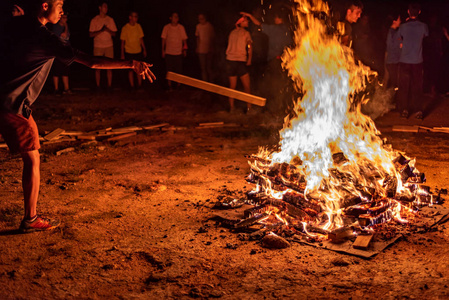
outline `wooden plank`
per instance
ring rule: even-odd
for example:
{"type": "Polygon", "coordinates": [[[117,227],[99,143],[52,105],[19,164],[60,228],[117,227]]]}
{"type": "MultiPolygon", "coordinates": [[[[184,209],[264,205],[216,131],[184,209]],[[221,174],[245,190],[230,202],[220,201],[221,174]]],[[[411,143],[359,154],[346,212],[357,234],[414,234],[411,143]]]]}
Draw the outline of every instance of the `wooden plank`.
{"type": "Polygon", "coordinates": [[[77,136],[75,137],[79,140],[95,140],[96,138],[96,136],[95,135],[86,134],[77,136]]]}
{"type": "Polygon", "coordinates": [[[135,132],[130,132],[128,133],[127,133],[119,135],[106,139],[107,142],[116,141],[126,138],[131,137],[137,135],[137,133],[135,132]]]}
{"type": "Polygon", "coordinates": [[[354,247],[352,248],[358,249],[367,250],[371,241],[373,237],[373,235],[359,235],[354,242],[352,246],[354,247]]]}
{"type": "Polygon", "coordinates": [[[445,133],[449,133],[449,128],[447,127],[433,127],[432,130],[432,132],[438,132],[445,133]]]}
{"type": "Polygon", "coordinates": [[[85,133],[81,131],[66,131],[62,133],[61,134],[61,135],[66,136],[73,136],[82,135],[85,133]]]}
{"type": "Polygon", "coordinates": [[[94,135],[102,133],[103,134],[111,131],[112,129],[112,127],[107,127],[109,128],[100,129],[92,131],[87,132],[88,135],[94,135]]]}
{"type": "Polygon", "coordinates": [[[76,141],[76,137],[66,136],[58,139],[54,139],[50,141],[44,141],[43,143],[44,145],[49,144],[59,143],[66,142],[71,142],[76,141]]]}
{"type": "Polygon", "coordinates": [[[70,152],[75,151],[75,148],[71,147],[70,148],[66,148],[62,150],[56,152],[56,155],[59,156],[64,153],[66,153],[70,152]]]}
{"type": "Polygon", "coordinates": [[[142,126],[142,128],[146,130],[159,129],[159,128],[169,126],[169,123],[164,123],[155,125],[142,126]]]}
{"type": "Polygon", "coordinates": [[[117,128],[110,130],[113,132],[118,133],[116,132],[120,133],[131,132],[139,131],[143,129],[142,127],[132,126],[129,127],[117,128]]]}
{"type": "Polygon", "coordinates": [[[185,127],[178,127],[172,126],[170,127],[166,127],[162,128],[162,131],[173,131],[186,130],[189,128],[185,127]]]}
{"type": "Polygon", "coordinates": [[[54,130],[48,134],[44,136],[44,139],[48,141],[49,141],[56,138],[57,137],[61,134],[65,132],[65,130],[60,128],[58,128],[54,130]]]}
{"type": "Polygon", "coordinates": [[[214,93],[229,97],[243,101],[249,103],[260,106],[265,106],[266,102],[265,98],[260,97],[249,94],[236,90],[214,84],[186,76],[171,72],[167,72],[166,79],[201,89],[214,93]]]}
{"type": "Polygon", "coordinates": [[[224,125],[224,122],[212,122],[208,123],[200,123],[199,126],[211,126],[224,125]]]}
{"type": "Polygon", "coordinates": [[[398,132],[413,132],[417,133],[419,130],[419,126],[417,125],[410,126],[406,125],[394,125],[392,129],[393,131],[398,132]]]}

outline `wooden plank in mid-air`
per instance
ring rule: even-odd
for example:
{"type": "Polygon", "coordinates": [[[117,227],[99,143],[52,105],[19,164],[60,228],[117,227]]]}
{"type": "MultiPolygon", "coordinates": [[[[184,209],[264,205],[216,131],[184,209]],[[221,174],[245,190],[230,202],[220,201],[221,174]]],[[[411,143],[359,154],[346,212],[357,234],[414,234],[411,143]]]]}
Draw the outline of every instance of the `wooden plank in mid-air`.
{"type": "Polygon", "coordinates": [[[186,76],[171,72],[167,72],[166,79],[187,85],[214,93],[229,97],[243,101],[252,104],[260,106],[265,106],[266,102],[266,98],[256,96],[236,90],[214,84],[186,76]]]}

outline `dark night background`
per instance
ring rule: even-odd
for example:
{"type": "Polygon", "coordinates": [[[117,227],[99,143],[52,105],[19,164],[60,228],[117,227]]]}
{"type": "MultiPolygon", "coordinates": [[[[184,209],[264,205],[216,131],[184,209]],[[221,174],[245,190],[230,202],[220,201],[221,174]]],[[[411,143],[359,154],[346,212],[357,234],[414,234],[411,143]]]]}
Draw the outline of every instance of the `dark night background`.
{"type": "MultiPolygon", "coordinates": [[[[140,0],[110,0],[108,14],[113,17],[119,30],[114,40],[115,46],[115,56],[119,58],[120,50],[120,29],[128,20],[128,12],[135,9],[139,14],[139,22],[142,26],[145,34],[144,38],[148,53],[147,61],[154,64],[154,71],[160,80],[164,75],[164,64],[161,58],[161,41],[160,36],[163,26],[169,22],[169,15],[173,12],[178,12],[180,16],[180,23],[184,25],[187,31],[189,48],[184,67],[184,73],[199,78],[198,64],[195,54],[195,27],[198,13],[203,12],[207,14],[210,22],[214,25],[217,36],[217,47],[216,68],[221,68],[228,35],[239,15],[239,11],[253,12],[258,9],[265,15],[265,21],[270,22],[270,4],[272,8],[281,3],[292,4],[290,0],[198,0],[194,1],[172,0],[158,1],[140,0]]],[[[72,46],[88,53],[92,53],[92,38],[89,38],[88,30],[90,21],[98,12],[98,1],[90,0],[65,0],[64,9],[69,15],[68,19],[72,46]]],[[[363,14],[369,15],[373,46],[377,57],[382,58],[384,49],[387,20],[387,14],[401,13],[405,18],[406,14],[408,1],[365,0],[363,14]]],[[[443,23],[449,19],[449,1],[435,0],[433,1],[421,1],[422,9],[421,19],[426,21],[434,14],[439,15],[439,20],[443,23]]],[[[71,73],[72,86],[92,87],[94,80],[93,71],[74,63],[71,73]]],[[[1,20],[9,18],[13,0],[2,0],[0,6],[1,20]]],[[[126,71],[115,71],[114,86],[126,84],[126,71]]],[[[333,0],[330,4],[335,12],[344,11],[345,2],[333,0]]],[[[158,80],[157,86],[161,85],[164,81],[158,80]]]]}

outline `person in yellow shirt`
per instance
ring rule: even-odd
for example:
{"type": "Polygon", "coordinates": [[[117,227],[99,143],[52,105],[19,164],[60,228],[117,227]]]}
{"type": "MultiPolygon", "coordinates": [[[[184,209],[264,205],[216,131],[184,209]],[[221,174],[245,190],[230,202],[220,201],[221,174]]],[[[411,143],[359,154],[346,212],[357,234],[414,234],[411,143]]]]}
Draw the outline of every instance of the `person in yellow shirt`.
{"type": "MultiPolygon", "coordinates": [[[[138,12],[132,11],[129,15],[129,22],[123,26],[120,37],[121,41],[121,59],[133,60],[140,61],[147,57],[147,53],[146,48],[143,40],[144,34],[141,25],[137,23],[138,19],[138,12]]],[[[131,89],[133,90],[135,89],[134,80],[134,76],[133,72],[129,72],[128,76],[131,89]]],[[[139,76],[137,76],[137,88],[140,89],[142,84],[142,78],[139,76]]]]}

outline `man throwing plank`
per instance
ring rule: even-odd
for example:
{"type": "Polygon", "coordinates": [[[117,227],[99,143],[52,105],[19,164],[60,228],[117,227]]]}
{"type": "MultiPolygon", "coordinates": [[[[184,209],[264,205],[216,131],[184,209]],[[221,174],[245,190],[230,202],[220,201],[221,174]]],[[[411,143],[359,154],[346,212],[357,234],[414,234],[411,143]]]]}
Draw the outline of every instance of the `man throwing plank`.
{"type": "Polygon", "coordinates": [[[14,18],[0,32],[0,73],[0,133],[5,140],[11,152],[19,152],[23,161],[23,172],[22,183],[24,199],[24,216],[19,229],[23,232],[29,232],[53,229],[59,225],[61,221],[44,218],[37,215],[37,205],[40,181],[40,161],[38,149],[40,148],[38,130],[31,112],[31,106],[39,95],[50,71],[54,59],[58,59],[68,66],[74,61],[95,69],[132,69],[138,74],[152,82],[156,78],[149,68],[153,65],[138,61],[116,60],[103,57],[94,57],[83,53],[62,42],[57,36],[48,31],[45,25],[50,22],[54,24],[58,22],[63,14],[63,0],[29,0],[30,5],[24,16],[14,18]]]}

